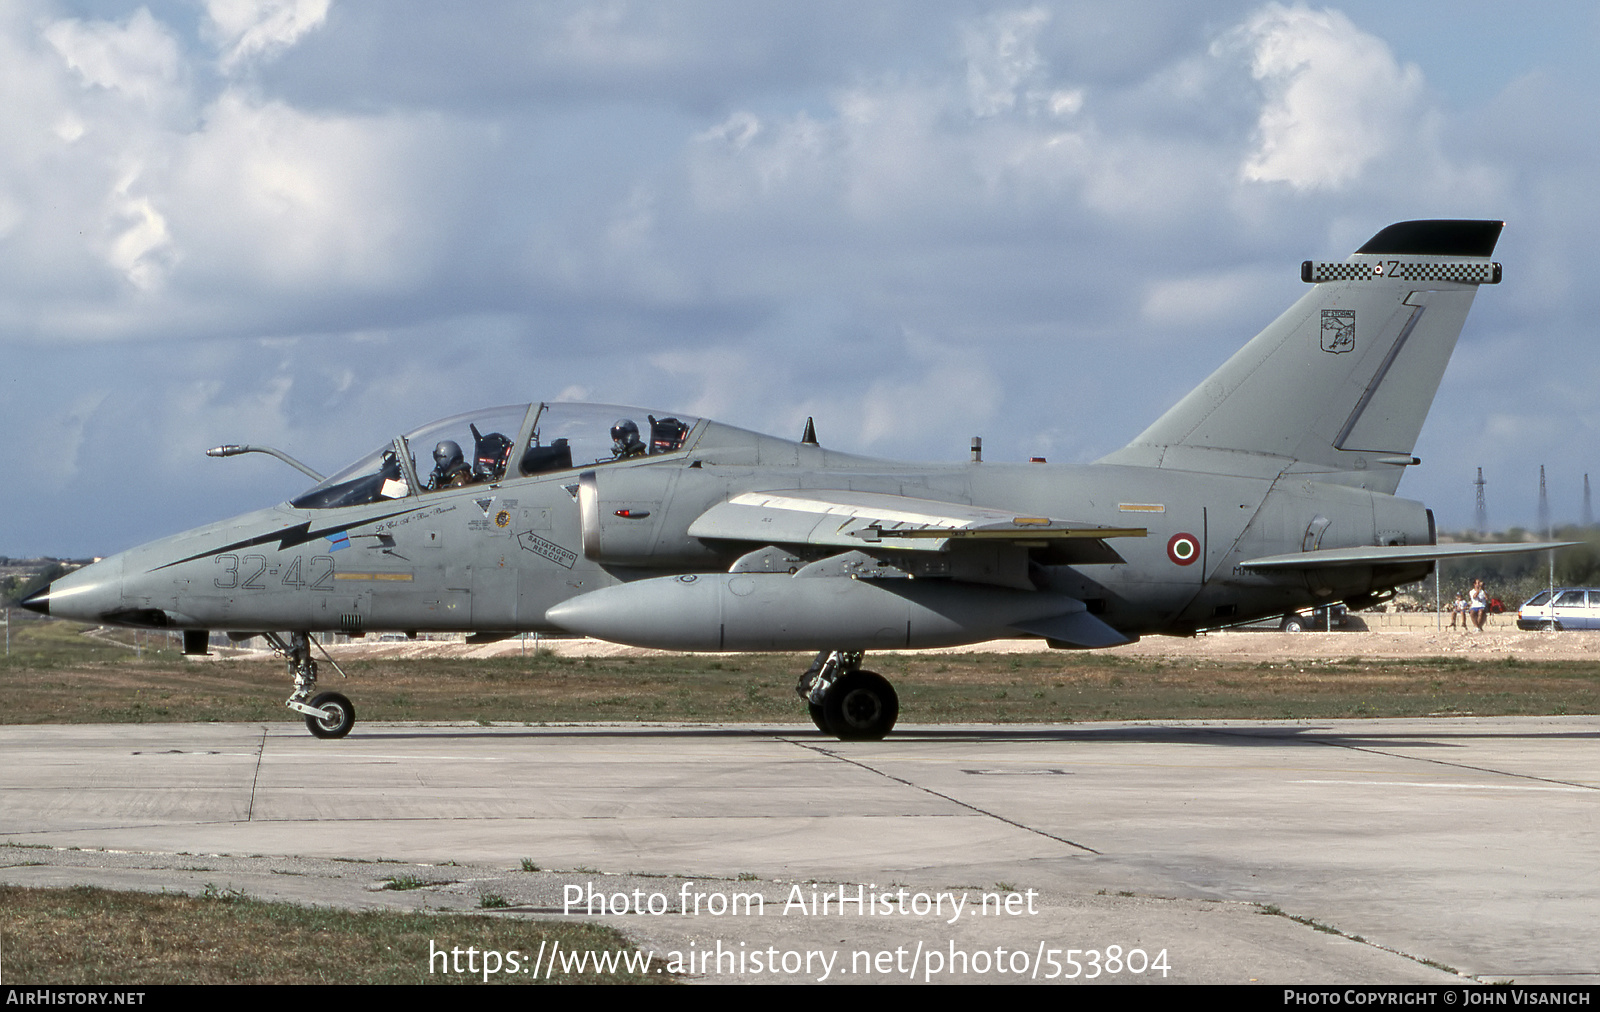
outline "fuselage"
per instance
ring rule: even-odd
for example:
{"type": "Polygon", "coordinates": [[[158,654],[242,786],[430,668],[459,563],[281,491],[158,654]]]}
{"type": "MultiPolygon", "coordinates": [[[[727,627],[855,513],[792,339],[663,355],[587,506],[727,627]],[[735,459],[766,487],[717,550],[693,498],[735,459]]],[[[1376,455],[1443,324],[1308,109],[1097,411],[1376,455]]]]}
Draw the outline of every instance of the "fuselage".
{"type": "MultiPolygon", "coordinates": [[[[1347,568],[1317,587],[1300,574],[1256,575],[1234,569],[1244,559],[1316,547],[1429,543],[1429,520],[1422,505],[1379,492],[1297,476],[1250,477],[1114,464],[907,464],[850,455],[702,421],[679,450],[331,508],[303,508],[285,503],[142,545],[60,579],[49,590],[50,615],[134,626],[238,631],[560,631],[547,613],[569,599],[617,585],[667,575],[726,572],[751,546],[690,536],[688,527],[708,509],[745,491],[843,489],[1005,509],[1148,532],[1116,541],[1117,562],[1063,561],[1049,548],[999,550],[949,567],[921,560],[910,578],[941,578],[951,585],[1038,591],[1071,598],[1127,636],[1178,633],[1289,612],[1314,603],[1372,595],[1427,574],[1428,564],[1347,568]],[[595,499],[584,514],[584,483],[595,499]]],[[[995,630],[978,623],[971,634],[982,639],[995,630]]]]}

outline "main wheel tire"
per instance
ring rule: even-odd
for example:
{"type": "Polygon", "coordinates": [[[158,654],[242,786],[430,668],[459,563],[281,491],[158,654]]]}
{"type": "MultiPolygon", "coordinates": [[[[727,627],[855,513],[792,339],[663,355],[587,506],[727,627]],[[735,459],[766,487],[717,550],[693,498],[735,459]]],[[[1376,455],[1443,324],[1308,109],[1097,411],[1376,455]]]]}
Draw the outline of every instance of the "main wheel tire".
{"type": "Polygon", "coordinates": [[[898,697],[891,684],[878,674],[868,671],[856,671],[841,678],[830,688],[824,699],[823,708],[829,732],[844,741],[874,741],[883,739],[894,727],[898,716],[898,697]]]}
{"type": "Polygon", "coordinates": [[[831,735],[834,733],[828,722],[824,706],[808,701],[807,705],[811,718],[818,729],[825,734],[831,735]]]}
{"type": "Polygon", "coordinates": [[[355,722],[355,710],[349,699],[337,692],[325,692],[317,695],[311,700],[309,705],[329,712],[331,716],[323,717],[306,716],[306,724],[312,734],[321,739],[338,739],[348,734],[355,722]]]}

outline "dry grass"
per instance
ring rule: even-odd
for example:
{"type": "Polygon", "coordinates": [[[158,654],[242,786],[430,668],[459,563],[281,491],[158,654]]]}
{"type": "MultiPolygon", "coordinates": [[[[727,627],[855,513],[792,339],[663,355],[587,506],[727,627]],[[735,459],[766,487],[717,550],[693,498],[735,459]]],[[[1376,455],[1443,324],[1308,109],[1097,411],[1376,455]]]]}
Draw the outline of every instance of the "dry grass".
{"type": "MultiPolygon", "coordinates": [[[[900,693],[902,722],[1057,722],[1097,719],[1405,717],[1438,714],[1568,714],[1600,712],[1600,667],[1585,660],[1471,660],[1461,656],[1388,660],[1353,657],[1304,661],[1174,658],[1071,652],[871,655],[868,665],[892,680],[900,693]]],[[[351,678],[343,681],[325,665],[322,685],[350,695],[362,720],[539,722],[605,720],[808,722],[792,686],[810,657],[800,655],[560,657],[539,651],[482,660],[447,657],[342,661],[351,678]]],[[[295,718],[281,706],[290,682],[276,659],[186,661],[174,650],[133,652],[83,635],[80,626],[39,622],[25,628],[19,647],[0,668],[0,690],[8,701],[0,722],[288,721],[295,718]]]]}
{"type": "MultiPolygon", "coordinates": [[[[89,888],[35,889],[0,886],[0,935],[3,939],[4,976],[7,985],[68,984],[354,984],[481,983],[484,975],[442,973],[436,956],[430,973],[430,946],[479,950],[495,950],[503,955],[515,950],[526,966],[545,943],[568,951],[633,949],[617,931],[595,925],[539,922],[509,917],[342,911],[252,900],[232,892],[210,889],[201,897],[109,891],[89,888]]],[[[554,972],[549,983],[671,982],[654,968],[645,976],[554,972]]],[[[509,983],[545,982],[530,970],[514,976],[504,972],[488,980],[509,983]]]]}

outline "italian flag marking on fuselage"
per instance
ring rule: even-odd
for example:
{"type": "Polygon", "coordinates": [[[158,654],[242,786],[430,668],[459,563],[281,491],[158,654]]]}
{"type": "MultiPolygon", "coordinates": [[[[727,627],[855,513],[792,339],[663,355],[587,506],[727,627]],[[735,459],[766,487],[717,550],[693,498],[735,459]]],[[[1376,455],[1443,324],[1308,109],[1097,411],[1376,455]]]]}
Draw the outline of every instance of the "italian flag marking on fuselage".
{"type": "Polygon", "coordinates": [[[1177,533],[1167,543],[1167,553],[1171,562],[1184,567],[1195,561],[1199,554],[1199,543],[1193,535],[1188,533],[1177,533]]]}

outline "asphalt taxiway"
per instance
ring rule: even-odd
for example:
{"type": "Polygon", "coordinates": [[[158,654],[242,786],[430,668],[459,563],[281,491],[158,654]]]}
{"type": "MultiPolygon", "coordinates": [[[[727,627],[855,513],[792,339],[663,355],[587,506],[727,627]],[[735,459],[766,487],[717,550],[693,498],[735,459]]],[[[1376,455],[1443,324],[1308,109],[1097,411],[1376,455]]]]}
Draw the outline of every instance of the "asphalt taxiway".
{"type": "MultiPolygon", "coordinates": [[[[903,727],[882,743],[842,743],[795,725],[581,725],[552,727],[362,724],[344,741],[320,742],[292,723],[0,726],[0,881],[24,885],[82,884],[198,892],[207,884],[269,898],[368,907],[476,908],[485,892],[504,897],[517,910],[560,915],[573,887],[637,903],[659,895],[662,911],[607,916],[646,946],[843,952],[901,952],[846,980],[902,980],[911,951],[963,953],[967,973],[934,979],[998,980],[1052,949],[1166,953],[1167,973],[1102,970],[1102,981],[1436,983],[1474,979],[1595,985],[1600,976],[1600,717],[903,727]],[[941,894],[968,897],[962,914],[924,909],[941,894]],[[379,887],[399,875],[428,884],[401,893],[379,887]],[[736,895],[747,897],[742,913],[712,911],[736,895]],[[816,899],[841,896],[845,905],[816,911],[816,899]],[[694,895],[705,897],[699,913],[680,909],[694,895]]],[[[820,972],[750,973],[747,966],[702,979],[818,979],[820,972]]]]}

